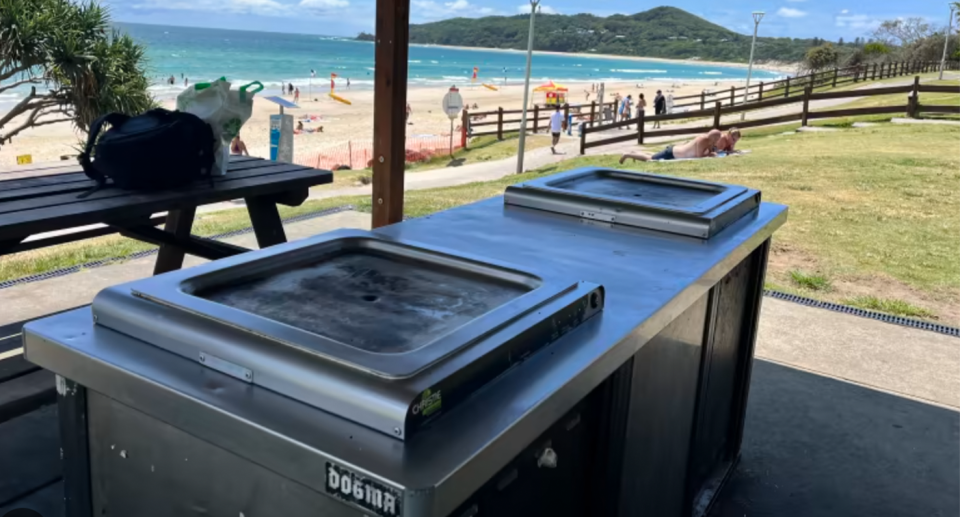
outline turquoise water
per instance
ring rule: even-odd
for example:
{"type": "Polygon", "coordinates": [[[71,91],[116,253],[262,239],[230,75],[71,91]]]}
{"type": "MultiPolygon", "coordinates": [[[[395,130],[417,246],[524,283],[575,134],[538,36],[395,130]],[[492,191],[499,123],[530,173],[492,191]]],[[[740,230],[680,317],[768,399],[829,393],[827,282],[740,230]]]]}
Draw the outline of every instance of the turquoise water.
{"type": "MultiPolygon", "coordinates": [[[[174,96],[183,89],[183,76],[192,83],[224,76],[236,84],[259,79],[270,90],[277,90],[281,84],[293,83],[301,89],[328,90],[331,72],[339,74],[337,89],[346,89],[346,78],[350,78],[351,88],[371,88],[373,84],[374,44],[338,37],[132,24],[117,24],[146,46],[153,91],[159,97],[174,96]],[[171,87],[164,82],[173,74],[177,83],[171,87]],[[316,71],[316,79],[311,78],[311,69],[316,71]]],[[[663,80],[706,81],[746,79],[746,68],[652,61],[535,54],[533,59],[532,80],[537,83],[549,79],[562,83],[585,83],[619,80],[632,81],[663,80]]],[[[479,80],[488,83],[522,83],[525,64],[525,53],[520,51],[470,50],[431,46],[410,46],[408,80],[411,86],[444,85],[468,82],[474,67],[480,67],[479,80]]],[[[755,70],[754,76],[760,80],[777,77],[779,73],[755,70]]],[[[9,102],[24,92],[0,100],[9,102]]]]}

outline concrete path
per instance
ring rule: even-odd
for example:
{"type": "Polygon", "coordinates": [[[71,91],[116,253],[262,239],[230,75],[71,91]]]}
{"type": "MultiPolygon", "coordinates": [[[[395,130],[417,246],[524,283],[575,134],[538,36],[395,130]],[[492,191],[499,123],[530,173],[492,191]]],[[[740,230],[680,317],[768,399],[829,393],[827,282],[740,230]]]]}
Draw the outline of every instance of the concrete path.
{"type": "Polygon", "coordinates": [[[893,118],[890,122],[900,124],[919,124],[942,125],[960,126],[960,120],[950,120],[928,119],[895,118],[893,118]]]}

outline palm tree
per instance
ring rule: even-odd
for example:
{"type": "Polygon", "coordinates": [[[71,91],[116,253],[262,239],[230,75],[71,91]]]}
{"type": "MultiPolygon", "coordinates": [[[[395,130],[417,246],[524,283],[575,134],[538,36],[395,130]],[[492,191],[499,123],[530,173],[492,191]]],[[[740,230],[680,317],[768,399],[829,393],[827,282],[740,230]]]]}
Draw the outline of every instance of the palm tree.
{"type": "Polygon", "coordinates": [[[144,69],[144,49],[127,35],[111,29],[108,10],[91,1],[86,3],[67,0],[0,0],[0,92],[31,90],[8,112],[0,117],[0,146],[27,128],[71,120],[80,131],[87,131],[91,123],[100,115],[111,112],[138,114],[154,106],[155,102],[147,89],[149,85],[144,69]]]}

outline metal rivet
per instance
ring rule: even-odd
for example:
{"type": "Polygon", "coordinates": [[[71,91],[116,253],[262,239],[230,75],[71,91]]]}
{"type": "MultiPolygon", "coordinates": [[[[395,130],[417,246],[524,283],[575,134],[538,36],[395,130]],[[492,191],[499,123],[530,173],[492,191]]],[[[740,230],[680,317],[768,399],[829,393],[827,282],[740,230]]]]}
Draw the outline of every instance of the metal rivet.
{"type": "Polygon", "coordinates": [[[383,162],[385,161],[383,156],[380,156],[379,158],[379,162],[381,163],[385,163],[383,162]]]}
{"type": "Polygon", "coordinates": [[[98,321],[98,317],[95,313],[93,316],[93,321],[96,322],[98,321]]]}
{"type": "Polygon", "coordinates": [[[251,380],[251,373],[249,372],[245,372],[244,377],[249,380],[250,378],[251,380]]]}
{"type": "Polygon", "coordinates": [[[383,204],[383,200],[382,198],[378,198],[377,202],[380,206],[381,205],[383,204]]]}
{"type": "Polygon", "coordinates": [[[398,436],[400,436],[402,432],[401,432],[400,428],[396,427],[394,429],[394,433],[398,436]]]}
{"type": "Polygon", "coordinates": [[[120,453],[120,457],[126,459],[128,456],[127,451],[125,450],[121,450],[120,453]]]}
{"type": "Polygon", "coordinates": [[[112,451],[113,450],[115,449],[115,445],[113,443],[110,447],[112,451]]]}
{"type": "Polygon", "coordinates": [[[206,358],[205,354],[200,354],[200,358],[199,356],[201,362],[205,362],[206,358]]]}

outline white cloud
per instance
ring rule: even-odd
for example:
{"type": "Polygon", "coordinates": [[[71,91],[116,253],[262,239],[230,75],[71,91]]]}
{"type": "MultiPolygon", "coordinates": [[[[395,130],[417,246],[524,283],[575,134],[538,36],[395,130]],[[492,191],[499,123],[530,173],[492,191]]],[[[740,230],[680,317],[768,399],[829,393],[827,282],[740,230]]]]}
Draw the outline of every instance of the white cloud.
{"type": "Polygon", "coordinates": [[[806,16],[807,12],[796,9],[785,7],[781,7],[776,14],[782,17],[791,18],[800,18],[806,16]]]}
{"type": "Polygon", "coordinates": [[[301,0],[298,6],[309,9],[320,11],[324,11],[336,8],[341,8],[349,6],[349,1],[345,0],[301,0]]]}
{"type": "Polygon", "coordinates": [[[849,10],[848,9],[844,9],[839,12],[842,14],[848,14],[849,12],[849,10]]]}
{"type": "MultiPolygon", "coordinates": [[[[559,12],[553,7],[541,4],[538,12],[544,14],[559,14],[559,12]]],[[[522,4],[517,7],[517,12],[520,14],[530,14],[530,4],[522,4]]]]}
{"type": "Polygon", "coordinates": [[[835,19],[835,23],[837,27],[860,31],[871,30],[877,27],[882,22],[879,20],[866,15],[858,14],[857,15],[837,16],[835,19]]]}
{"type": "Polygon", "coordinates": [[[484,16],[499,15],[506,14],[496,9],[488,7],[481,7],[466,0],[453,0],[440,3],[433,0],[411,0],[411,16],[414,23],[426,21],[434,21],[448,18],[459,17],[466,17],[470,18],[484,16]]]}
{"type": "MultiPolygon", "coordinates": [[[[291,5],[281,3],[275,0],[181,0],[177,1],[155,0],[142,0],[132,5],[133,9],[153,9],[199,11],[241,14],[253,14],[263,16],[271,16],[278,17],[291,16],[295,14],[291,5]]],[[[344,2],[347,0],[327,0],[344,2]]]]}

